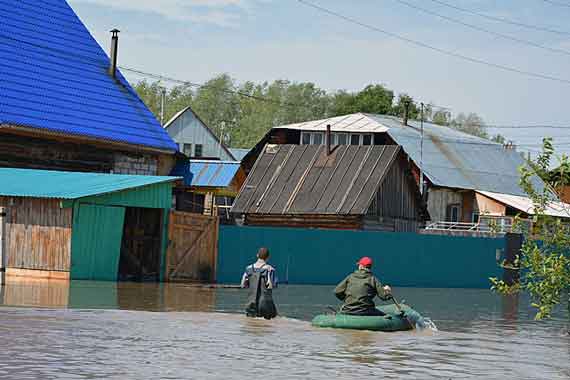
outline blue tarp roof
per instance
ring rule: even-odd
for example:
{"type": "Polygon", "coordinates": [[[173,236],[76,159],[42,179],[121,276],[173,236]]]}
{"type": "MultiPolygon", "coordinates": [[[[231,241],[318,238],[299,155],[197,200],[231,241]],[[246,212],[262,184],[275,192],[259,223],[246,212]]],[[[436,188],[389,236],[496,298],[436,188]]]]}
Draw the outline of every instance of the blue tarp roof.
{"type": "Polygon", "coordinates": [[[197,160],[190,160],[183,163],[178,163],[170,175],[184,177],[184,182],[187,186],[208,187],[216,187],[220,188],[229,186],[240,167],[240,162],[232,161],[197,160]]]}
{"type": "MultiPolygon", "coordinates": [[[[507,149],[502,145],[446,127],[439,126],[431,123],[423,123],[424,132],[423,153],[423,165],[426,175],[434,185],[446,187],[489,191],[499,193],[525,196],[524,192],[519,185],[520,176],[518,168],[526,164],[521,154],[513,149],[507,149]]],[[[414,161],[419,167],[420,163],[421,124],[417,121],[408,120],[408,126],[404,126],[399,118],[379,115],[367,115],[390,129],[387,132],[404,150],[414,161]]],[[[533,183],[541,190],[545,184],[536,176],[533,183]]]]}
{"type": "Polygon", "coordinates": [[[108,74],[109,60],[107,56],[65,0],[0,0],[0,96],[0,125],[11,125],[136,145],[173,151],[177,151],[177,146],[122,75],[118,73],[116,81],[108,74]]]}
{"type": "Polygon", "coordinates": [[[66,199],[70,200],[120,191],[161,183],[174,181],[180,178],[163,176],[123,175],[111,174],[70,172],[26,169],[0,168],[0,196],[66,199]]]}

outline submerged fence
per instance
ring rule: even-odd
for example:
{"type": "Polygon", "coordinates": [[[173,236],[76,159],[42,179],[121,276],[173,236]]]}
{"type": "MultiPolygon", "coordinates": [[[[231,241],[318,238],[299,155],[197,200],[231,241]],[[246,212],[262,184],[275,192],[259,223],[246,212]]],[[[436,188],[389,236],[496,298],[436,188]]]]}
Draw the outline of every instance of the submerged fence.
{"type": "Polygon", "coordinates": [[[503,256],[506,245],[505,237],[462,237],[383,232],[259,227],[220,226],[217,279],[218,283],[238,283],[246,265],[253,263],[258,248],[262,246],[269,247],[271,254],[271,264],[277,269],[280,281],[295,284],[318,284],[327,285],[336,284],[354,269],[358,258],[365,255],[374,258],[374,271],[383,282],[396,286],[477,288],[488,288],[490,276],[503,276],[497,261],[503,256]]]}

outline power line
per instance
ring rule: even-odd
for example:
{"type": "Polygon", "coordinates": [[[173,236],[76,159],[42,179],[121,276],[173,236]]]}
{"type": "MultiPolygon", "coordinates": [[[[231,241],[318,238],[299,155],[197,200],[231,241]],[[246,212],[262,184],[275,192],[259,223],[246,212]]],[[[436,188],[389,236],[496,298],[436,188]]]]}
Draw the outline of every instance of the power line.
{"type": "Polygon", "coordinates": [[[439,0],[429,0],[435,3],[463,12],[471,14],[494,21],[500,22],[516,26],[539,31],[552,33],[560,35],[570,35],[570,32],[568,31],[559,30],[547,27],[533,25],[511,20],[506,18],[498,17],[489,15],[464,8],[439,0]]]}
{"type": "MultiPolygon", "coordinates": [[[[43,45],[22,40],[6,35],[0,34],[0,38],[4,38],[11,41],[22,43],[69,57],[75,58],[81,61],[95,63],[99,68],[105,64],[103,60],[76,54],[67,51],[51,48],[43,45]]],[[[196,83],[186,80],[178,79],[167,75],[152,73],[129,67],[119,66],[119,69],[137,74],[146,77],[199,88],[208,88],[212,85],[196,83]]],[[[281,106],[304,108],[310,107],[303,104],[290,103],[264,97],[256,96],[235,90],[217,89],[217,90],[249,98],[255,100],[275,104],[281,106]]],[[[475,126],[484,128],[501,129],[569,129],[570,126],[538,125],[503,125],[481,124],[475,126]]],[[[437,105],[427,102],[424,103],[432,107],[448,110],[452,108],[437,105]]]]}
{"type": "Polygon", "coordinates": [[[382,29],[365,23],[339,13],[304,0],[296,0],[299,2],[307,6],[315,9],[321,12],[331,15],[349,22],[371,30],[377,32],[390,36],[416,46],[435,51],[439,53],[457,58],[474,63],[491,67],[505,71],[516,73],[527,76],[566,84],[570,84],[570,80],[541,73],[527,71],[513,67],[495,63],[457,53],[434,46],[420,41],[405,37],[399,34],[382,29]]]}
{"type": "Polygon", "coordinates": [[[399,3],[420,11],[443,19],[453,23],[459,24],[468,28],[485,33],[498,37],[509,40],[514,41],[518,43],[553,52],[568,55],[570,56],[570,51],[550,47],[531,41],[496,32],[479,26],[464,22],[455,18],[450,17],[413,4],[407,1],[403,0],[392,0],[399,3]]]}
{"type": "Polygon", "coordinates": [[[565,7],[569,7],[570,9],[570,4],[568,3],[563,3],[558,1],[548,0],[542,0],[545,2],[553,5],[565,7]]]}

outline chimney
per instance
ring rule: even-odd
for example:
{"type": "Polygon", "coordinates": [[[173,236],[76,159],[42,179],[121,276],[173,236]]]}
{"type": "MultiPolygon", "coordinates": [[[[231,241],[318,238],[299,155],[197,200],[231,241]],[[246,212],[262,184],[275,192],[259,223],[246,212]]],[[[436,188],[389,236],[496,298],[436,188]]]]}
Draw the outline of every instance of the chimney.
{"type": "Polygon", "coordinates": [[[111,48],[110,55],[110,59],[111,63],[109,69],[109,74],[112,78],[116,78],[117,63],[118,47],[118,33],[121,32],[117,29],[114,29],[110,31],[112,34],[111,48]]]}
{"type": "Polygon", "coordinates": [[[409,101],[405,101],[404,104],[404,108],[403,123],[406,127],[408,124],[408,118],[410,102],[409,101]]]}
{"type": "Polygon", "coordinates": [[[327,156],[331,154],[331,127],[329,123],[326,127],[325,141],[326,147],[326,152],[327,156]]]}

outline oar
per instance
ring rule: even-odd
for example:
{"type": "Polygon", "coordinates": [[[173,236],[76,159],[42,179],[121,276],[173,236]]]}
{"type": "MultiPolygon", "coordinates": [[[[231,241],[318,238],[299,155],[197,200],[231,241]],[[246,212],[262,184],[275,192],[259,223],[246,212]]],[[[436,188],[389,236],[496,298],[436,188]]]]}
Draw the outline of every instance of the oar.
{"type": "Polygon", "coordinates": [[[415,329],[415,325],[410,321],[408,317],[405,313],[401,308],[399,303],[397,301],[393,295],[391,295],[391,299],[400,313],[401,316],[404,317],[412,329],[415,329]]]}

